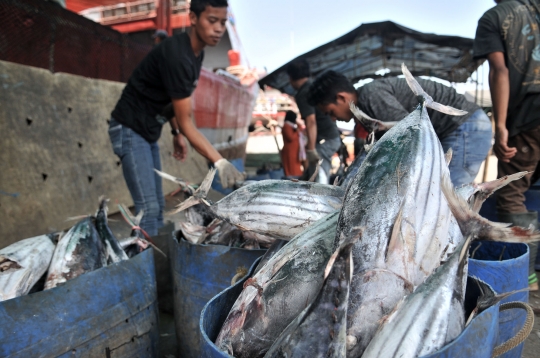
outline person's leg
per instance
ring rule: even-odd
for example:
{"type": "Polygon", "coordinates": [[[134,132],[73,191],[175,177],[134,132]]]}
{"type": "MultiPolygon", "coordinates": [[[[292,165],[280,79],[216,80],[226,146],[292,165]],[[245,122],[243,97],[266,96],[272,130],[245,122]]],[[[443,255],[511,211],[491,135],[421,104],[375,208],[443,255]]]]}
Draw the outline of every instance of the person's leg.
{"type": "MultiPolygon", "coordinates": [[[[524,203],[525,199],[524,193],[530,188],[533,172],[525,176],[521,179],[510,183],[497,191],[497,209],[500,221],[511,223],[518,226],[527,227],[531,225],[536,228],[538,225],[538,213],[534,211],[528,211],[524,203]]],[[[535,172],[540,158],[540,126],[532,130],[524,132],[512,137],[508,141],[508,146],[517,148],[517,154],[507,163],[500,161],[498,163],[498,177],[523,171],[535,172]]],[[[530,261],[529,270],[529,283],[532,290],[538,290],[538,280],[534,269],[538,248],[537,243],[529,244],[529,257],[530,261]]]]}
{"type": "Polygon", "coordinates": [[[486,114],[481,110],[477,110],[463,123],[454,131],[440,141],[445,153],[451,148],[453,152],[452,159],[449,165],[451,179],[455,187],[458,187],[473,182],[480,168],[481,164],[486,158],[491,146],[492,138],[492,126],[490,121],[486,114]]]}
{"type": "Polygon", "coordinates": [[[151,144],[135,132],[111,119],[111,123],[109,131],[110,138],[113,145],[114,152],[120,157],[125,180],[135,205],[137,214],[143,209],[144,213],[140,225],[150,236],[158,234],[158,219],[160,215],[160,204],[155,192],[157,192],[154,168],[154,160],[152,154],[151,144]]]}
{"type": "Polygon", "coordinates": [[[328,184],[330,176],[331,164],[332,157],[339,149],[341,145],[341,138],[337,136],[337,138],[326,140],[322,143],[316,143],[316,149],[319,155],[323,161],[316,181],[323,184],[328,184]]]}
{"type": "MultiPolygon", "coordinates": [[[[159,212],[157,220],[158,229],[164,226],[163,218],[163,214],[165,205],[165,199],[163,193],[162,182],[162,178],[158,174],[154,172],[155,185],[156,189],[156,195],[158,202],[159,208],[159,212]]],[[[162,170],[160,154],[159,145],[155,142],[151,144],[151,146],[154,165],[154,168],[160,171],[162,170]]]]}

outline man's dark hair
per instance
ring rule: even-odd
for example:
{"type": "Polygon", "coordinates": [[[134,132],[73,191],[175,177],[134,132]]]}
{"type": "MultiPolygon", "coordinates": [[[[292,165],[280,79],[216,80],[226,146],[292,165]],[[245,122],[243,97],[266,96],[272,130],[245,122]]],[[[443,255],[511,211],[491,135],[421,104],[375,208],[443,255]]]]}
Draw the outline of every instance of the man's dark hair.
{"type": "Polygon", "coordinates": [[[286,113],[284,120],[289,122],[296,123],[297,115],[296,113],[290,110],[289,109],[286,113]]]}
{"type": "Polygon", "coordinates": [[[309,63],[305,60],[297,60],[288,65],[286,70],[291,80],[296,80],[308,77],[310,76],[310,68],[309,63]]]}
{"type": "Polygon", "coordinates": [[[194,12],[197,17],[198,18],[202,12],[204,12],[207,6],[218,7],[228,7],[228,1],[226,0],[191,0],[190,8],[190,12],[194,12]]]}
{"type": "Polygon", "coordinates": [[[342,92],[353,93],[355,92],[355,88],[345,76],[335,71],[329,70],[320,75],[312,84],[308,93],[308,103],[313,106],[322,105],[336,102],[337,93],[342,92]]]}

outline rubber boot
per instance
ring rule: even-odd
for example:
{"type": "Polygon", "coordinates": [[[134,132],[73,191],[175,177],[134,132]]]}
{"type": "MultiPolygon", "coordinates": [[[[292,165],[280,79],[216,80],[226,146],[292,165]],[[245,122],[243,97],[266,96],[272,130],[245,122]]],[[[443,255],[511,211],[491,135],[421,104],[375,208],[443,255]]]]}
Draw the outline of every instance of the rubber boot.
{"type": "MultiPolygon", "coordinates": [[[[515,226],[527,228],[531,225],[533,225],[534,229],[538,229],[538,213],[535,211],[530,211],[525,213],[498,213],[499,221],[506,223],[511,223],[515,226]]],[[[535,243],[528,244],[529,248],[529,285],[530,291],[538,291],[538,280],[535,269],[535,265],[538,249],[538,242],[533,242],[535,243]]]]}

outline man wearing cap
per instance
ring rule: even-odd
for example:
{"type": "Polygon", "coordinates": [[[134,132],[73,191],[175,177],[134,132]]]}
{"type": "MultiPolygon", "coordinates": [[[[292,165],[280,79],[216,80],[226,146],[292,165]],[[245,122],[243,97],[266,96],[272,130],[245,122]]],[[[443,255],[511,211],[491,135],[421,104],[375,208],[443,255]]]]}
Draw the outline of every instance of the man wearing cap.
{"type": "Polygon", "coordinates": [[[168,37],[168,33],[164,30],[160,29],[156,30],[156,31],[152,37],[154,40],[154,45],[157,45],[163,41],[168,37]]]}
{"type": "Polygon", "coordinates": [[[227,17],[227,0],[192,0],[190,6],[191,32],[178,34],[166,39],[152,50],[141,62],[130,77],[114,110],[111,115],[109,134],[114,151],[121,159],[124,177],[138,212],[142,210],[144,214],[140,226],[151,235],[156,235],[163,222],[164,201],[161,179],[153,170],[161,168],[159,149],[157,142],[161,134],[162,126],[168,121],[172,129],[174,152],[173,156],[182,162],[187,156],[187,147],[184,139],[184,135],[194,149],[214,164],[217,169],[223,187],[229,187],[244,179],[243,175],[229,162],[223,157],[197,129],[192,119],[191,96],[197,84],[204,55],[204,46],[215,46],[224,34],[227,17]],[[172,102],[174,116],[164,116],[163,109],[172,102]]]}

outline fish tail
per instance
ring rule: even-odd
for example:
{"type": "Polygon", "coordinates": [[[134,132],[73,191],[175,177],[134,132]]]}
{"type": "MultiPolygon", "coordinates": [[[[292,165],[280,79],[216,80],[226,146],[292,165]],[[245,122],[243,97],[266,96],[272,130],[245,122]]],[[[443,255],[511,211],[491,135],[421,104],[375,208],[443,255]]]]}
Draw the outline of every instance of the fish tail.
{"type": "Polygon", "coordinates": [[[108,212],[108,205],[107,205],[109,201],[110,200],[103,195],[101,195],[98,200],[99,204],[99,207],[97,212],[96,213],[96,218],[100,212],[103,212],[105,218],[107,218],[108,212]]]}
{"type": "Polygon", "coordinates": [[[487,182],[478,184],[479,191],[473,196],[471,204],[472,207],[475,212],[479,212],[482,205],[486,199],[499,189],[505,186],[511,182],[522,178],[531,172],[526,171],[522,171],[511,175],[507,175],[492,181],[487,182]]]}
{"type": "MultiPolygon", "coordinates": [[[[343,255],[344,257],[349,256],[349,260],[352,252],[352,249],[355,243],[361,238],[363,231],[363,227],[353,227],[349,235],[341,242],[339,246],[334,252],[330,258],[325,269],[324,276],[325,280],[327,278],[338,256],[343,255]]],[[[352,260],[350,260],[351,264],[349,275],[349,280],[352,276],[352,260]]]]}
{"type": "Polygon", "coordinates": [[[402,71],[408,84],[410,88],[417,97],[422,97],[424,101],[424,105],[437,111],[453,116],[461,116],[467,114],[468,112],[454,108],[450,106],[443,105],[434,101],[430,95],[426,93],[417,81],[413,76],[404,63],[402,63],[402,71]]]}
{"type": "Polygon", "coordinates": [[[453,151],[452,148],[449,148],[447,152],[445,154],[445,160],[447,167],[450,163],[453,155],[453,151]]]}
{"type": "Polygon", "coordinates": [[[516,243],[528,243],[540,240],[540,231],[535,230],[531,227],[527,228],[518,227],[518,226],[509,227],[511,224],[493,222],[482,217],[472,209],[470,208],[468,203],[456,193],[449,177],[446,173],[441,179],[441,188],[448,202],[451,211],[457,221],[464,236],[471,235],[478,239],[503,242],[516,243]]]}
{"type": "Polygon", "coordinates": [[[198,204],[203,203],[208,206],[211,204],[206,200],[206,198],[210,189],[216,173],[216,168],[211,168],[209,172],[197,190],[195,191],[193,195],[180,204],[173,210],[167,213],[171,215],[178,213],[198,204]]]}

